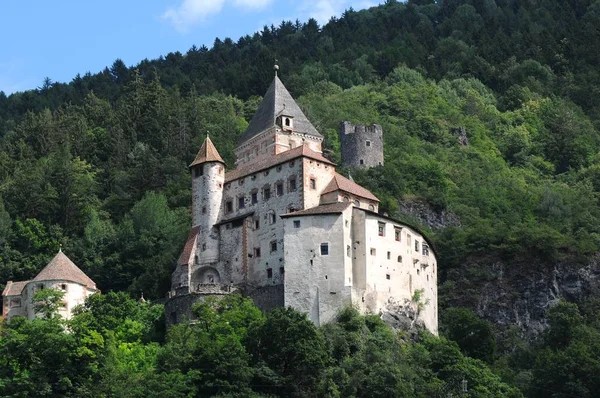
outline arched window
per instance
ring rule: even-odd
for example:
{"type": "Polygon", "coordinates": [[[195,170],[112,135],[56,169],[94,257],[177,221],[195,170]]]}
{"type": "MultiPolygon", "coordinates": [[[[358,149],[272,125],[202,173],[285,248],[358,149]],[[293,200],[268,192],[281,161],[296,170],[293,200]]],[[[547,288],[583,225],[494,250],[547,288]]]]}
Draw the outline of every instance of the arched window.
{"type": "Polygon", "coordinates": [[[359,207],[360,207],[360,201],[358,200],[354,200],[354,206],[359,207]]]}

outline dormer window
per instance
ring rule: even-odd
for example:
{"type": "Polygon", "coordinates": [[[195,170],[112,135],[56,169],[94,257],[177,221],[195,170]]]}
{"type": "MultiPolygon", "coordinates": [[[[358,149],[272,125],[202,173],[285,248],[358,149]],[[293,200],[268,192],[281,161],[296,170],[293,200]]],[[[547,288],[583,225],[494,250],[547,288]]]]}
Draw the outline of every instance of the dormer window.
{"type": "Polygon", "coordinates": [[[283,130],[292,130],[293,128],[293,116],[283,115],[278,119],[279,123],[278,123],[283,130]]]}

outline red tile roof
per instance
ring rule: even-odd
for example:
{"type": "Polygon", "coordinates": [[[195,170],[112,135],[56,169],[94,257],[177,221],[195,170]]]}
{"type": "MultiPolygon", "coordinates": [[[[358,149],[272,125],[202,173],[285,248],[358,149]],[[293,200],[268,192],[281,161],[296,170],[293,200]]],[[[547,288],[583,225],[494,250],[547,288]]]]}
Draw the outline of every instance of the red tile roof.
{"type": "Polygon", "coordinates": [[[225,174],[225,182],[229,182],[246,176],[278,165],[299,157],[307,157],[327,164],[334,165],[334,163],[327,159],[320,153],[313,151],[306,145],[302,145],[269,158],[247,165],[240,167],[225,174]]]}
{"type": "Polygon", "coordinates": [[[200,149],[194,161],[188,166],[191,167],[207,162],[220,162],[224,164],[223,160],[212,142],[208,136],[200,148],[200,149]]]}
{"type": "Polygon", "coordinates": [[[379,202],[379,199],[368,190],[367,189],[348,179],[337,173],[335,173],[331,181],[324,190],[321,194],[324,194],[336,191],[343,191],[351,194],[356,196],[379,202]]]}
{"type": "Polygon", "coordinates": [[[285,214],[281,215],[282,218],[288,217],[303,216],[317,215],[330,214],[337,214],[341,213],[348,208],[352,204],[349,202],[338,202],[334,203],[321,205],[303,210],[285,214]]]}
{"type": "Polygon", "coordinates": [[[63,280],[81,284],[91,289],[96,289],[96,284],[61,251],[42,269],[42,271],[31,281],[63,280]]]}
{"type": "Polygon", "coordinates": [[[177,262],[178,265],[189,264],[190,259],[195,248],[196,241],[199,231],[199,227],[193,227],[188,235],[187,239],[181,254],[177,262]]]}
{"type": "Polygon", "coordinates": [[[31,281],[27,281],[15,282],[9,281],[6,286],[2,294],[2,296],[12,296],[21,295],[23,288],[31,281]]]}

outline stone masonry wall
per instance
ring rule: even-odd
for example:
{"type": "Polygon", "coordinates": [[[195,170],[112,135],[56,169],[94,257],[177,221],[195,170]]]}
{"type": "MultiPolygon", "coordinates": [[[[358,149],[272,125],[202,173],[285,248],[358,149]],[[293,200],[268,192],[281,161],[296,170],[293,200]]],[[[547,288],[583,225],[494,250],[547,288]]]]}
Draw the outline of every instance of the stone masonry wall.
{"type": "Polygon", "coordinates": [[[380,125],[374,124],[369,126],[365,125],[354,125],[347,121],[343,121],[340,125],[339,133],[341,145],[342,165],[344,167],[368,168],[373,167],[384,165],[383,142],[383,131],[380,125]]]}

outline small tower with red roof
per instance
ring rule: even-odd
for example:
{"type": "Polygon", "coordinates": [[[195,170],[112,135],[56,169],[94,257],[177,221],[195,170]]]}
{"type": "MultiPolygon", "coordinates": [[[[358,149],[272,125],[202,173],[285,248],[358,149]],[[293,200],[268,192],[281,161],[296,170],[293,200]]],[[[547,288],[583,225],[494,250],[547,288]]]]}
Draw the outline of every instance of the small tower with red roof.
{"type": "Polygon", "coordinates": [[[225,164],[209,137],[207,137],[201,147],[195,159],[189,167],[192,175],[192,207],[193,227],[198,227],[197,251],[198,264],[209,264],[218,261],[219,255],[219,235],[213,229],[219,220],[221,204],[223,196],[223,187],[225,175],[225,164]]]}

